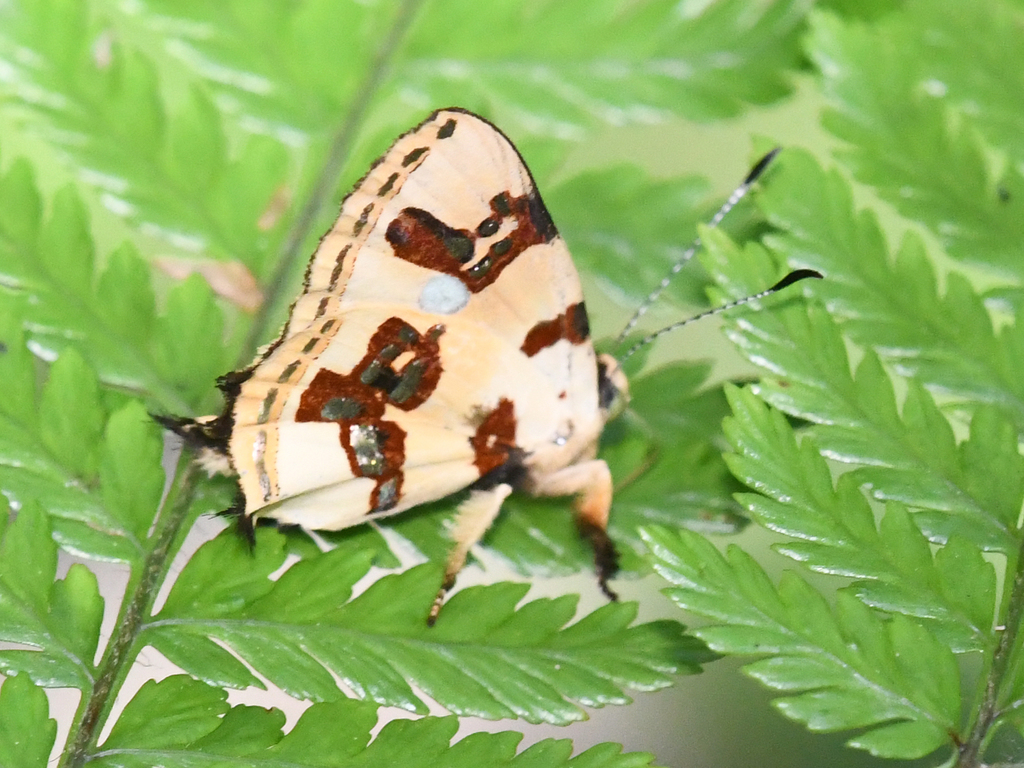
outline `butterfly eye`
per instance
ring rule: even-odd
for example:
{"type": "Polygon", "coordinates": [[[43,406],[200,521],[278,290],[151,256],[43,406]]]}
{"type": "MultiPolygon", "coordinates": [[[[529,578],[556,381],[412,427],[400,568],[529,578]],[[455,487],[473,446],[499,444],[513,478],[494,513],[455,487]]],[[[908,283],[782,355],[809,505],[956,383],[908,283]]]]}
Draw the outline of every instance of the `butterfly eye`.
{"type": "Polygon", "coordinates": [[[603,354],[598,357],[598,390],[599,406],[604,416],[605,422],[611,421],[624,411],[630,400],[628,382],[620,365],[611,355],[603,354]]]}
{"type": "Polygon", "coordinates": [[[500,229],[500,223],[495,218],[487,218],[480,223],[477,229],[477,232],[480,237],[488,237],[495,234],[500,229]]]}

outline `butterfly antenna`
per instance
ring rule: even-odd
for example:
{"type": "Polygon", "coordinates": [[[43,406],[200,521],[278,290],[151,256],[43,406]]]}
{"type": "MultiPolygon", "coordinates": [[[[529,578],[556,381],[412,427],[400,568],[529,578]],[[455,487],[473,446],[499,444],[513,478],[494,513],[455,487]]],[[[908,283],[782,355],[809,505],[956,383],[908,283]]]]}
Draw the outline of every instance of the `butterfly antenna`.
{"type": "Polygon", "coordinates": [[[617,360],[620,364],[624,362],[640,349],[664,334],[705,318],[722,313],[743,305],[762,299],[805,279],[811,278],[822,279],[823,275],[815,270],[805,269],[798,269],[789,273],[774,285],[767,289],[756,294],[739,299],[718,307],[713,308],[697,315],[674,323],[649,334],[637,342],[622,356],[617,360]]]}
{"type": "MultiPolygon", "coordinates": [[[[669,285],[674,277],[686,264],[703,244],[698,236],[690,246],[674,263],[668,273],[640,305],[616,339],[616,343],[621,343],[661,294],[669,285]]],[[[736,188],[707,224],[709,228],[717,227],[729,212],[742,200],[776,155],[781,149],[776,147],[764,156],[755,164],[741,184],[736,188]]]]}

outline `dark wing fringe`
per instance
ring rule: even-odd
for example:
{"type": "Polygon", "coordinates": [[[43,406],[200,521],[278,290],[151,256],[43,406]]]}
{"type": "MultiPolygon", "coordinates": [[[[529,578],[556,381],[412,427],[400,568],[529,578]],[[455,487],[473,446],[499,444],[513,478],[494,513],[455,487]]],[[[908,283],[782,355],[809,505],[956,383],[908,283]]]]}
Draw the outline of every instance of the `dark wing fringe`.
{"type": "MultiPolygon", "coordinates": [[[[217,387],[223,392],[225,403],[221,416],[204,420],[156,414],[150,414],[153,419],[164,428],[181,437],[188,447],[198,451],[211,450],[224,456],[229,456],[229,442],[234,426],[234,404],[240,393],[241,385],[253,375],[252,367],[222,375],[217,380],[217,387]]],[[[245,497],[239,485],[231,506],[216,514],[223,517],[234,517],[237,531],[252,551],[255,545],[254,520],[246,514],[245,497]]]]}
{"type": "Polygon", "coordinates": [[[220,416],[210,419],[198,420],[190,418],[156,414],[150,414],[153,419],[162,426],[181,437],[188,447],[198,450],[210,449],[227,457],[229,442],[234,425],[234,404],[240,393],[241,385],[253,375],[253,368],[247,368],[239,371],[231,372],[218,378],[216,384],[223,394],[225,402],[224,409],[220,416]]]}
{"type": "Polygon", "coordinates": [[[236,530],[248,545],[250,552],[255,549],[255,536],[253,518],[245,514],[245,497],[240,487],[238,487],[231,506],[216,514],[221,517],[234,517],[236,530]]]}

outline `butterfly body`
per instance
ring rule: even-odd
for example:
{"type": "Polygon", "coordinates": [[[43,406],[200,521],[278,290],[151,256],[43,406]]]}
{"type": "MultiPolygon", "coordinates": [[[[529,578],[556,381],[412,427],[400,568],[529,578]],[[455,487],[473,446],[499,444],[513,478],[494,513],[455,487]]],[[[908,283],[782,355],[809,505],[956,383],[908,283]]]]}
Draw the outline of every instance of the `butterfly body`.
{"type": "Polygon", "coordinates": [[[204,420],[161,420],[201,448],[227,459],[244,496],[243,521],[267,518],[312,529],[339,530],[470,489],[453,528],[446,586],[452,582],[473,543],[483,535],[512,489],[540,496],[575,495],[577,520],[596,546],[602,587],[614,569],[614,550],[604,531],[612,496],[608,466],[596,458],[599,435],[615,407],[629,398],[625,379],[611,357],[595,355],[578,274],[524,164],[511,142],[493,125],[465,110],[440,110],[394,143],[345,200],[337,221],[321,241],[307,271],[305,286],[280,337],[248,368],[221,379],[227,405],[221,417],[204,420]]]}

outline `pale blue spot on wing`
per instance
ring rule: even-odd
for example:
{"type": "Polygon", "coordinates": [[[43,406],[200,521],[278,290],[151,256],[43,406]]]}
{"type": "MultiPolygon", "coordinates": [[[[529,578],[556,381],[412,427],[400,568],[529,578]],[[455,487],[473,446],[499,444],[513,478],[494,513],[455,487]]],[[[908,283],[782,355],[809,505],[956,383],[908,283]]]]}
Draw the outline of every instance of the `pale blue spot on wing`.
{"type": "Polygon", "coordinates": [[[422,290],[419,299],[419,307],[429,313],[445,315],[449,315],[459,311],[469,302],[470,292],[458,278],[445,274],[439,274],[429,280],[422,290]]]}

